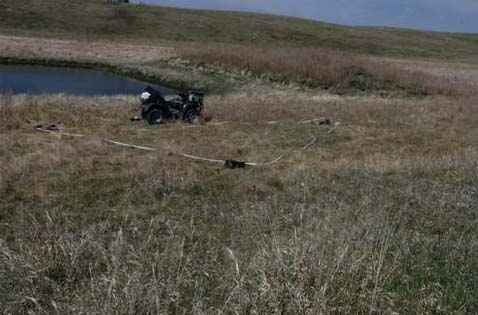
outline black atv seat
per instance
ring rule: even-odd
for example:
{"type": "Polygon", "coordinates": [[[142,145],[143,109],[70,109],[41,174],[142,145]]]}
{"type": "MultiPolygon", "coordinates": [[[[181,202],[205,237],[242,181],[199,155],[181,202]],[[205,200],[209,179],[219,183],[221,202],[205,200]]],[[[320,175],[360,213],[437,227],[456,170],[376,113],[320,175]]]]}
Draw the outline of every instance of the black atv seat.
{"type": "Polygon", "coordinates": [[[162,94],[161,93],[150,86],[145,87],[145,91],[149,93],[151,95],[150,100],[150,101],[155,103],[160,102],[165,102],[165,100],[162,94]]]}

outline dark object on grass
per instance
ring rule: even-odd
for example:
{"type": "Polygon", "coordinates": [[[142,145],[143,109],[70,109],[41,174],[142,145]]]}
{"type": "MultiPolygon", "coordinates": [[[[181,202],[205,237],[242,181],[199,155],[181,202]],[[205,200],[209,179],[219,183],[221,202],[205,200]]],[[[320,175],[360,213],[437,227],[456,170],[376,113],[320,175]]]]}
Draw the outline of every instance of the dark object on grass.
{"type": "Polygon", "coordinates": [[[60,131],[61,129],[60,127],[54,124],[51,124],[47,126],[39,125],[35,126],[34,129],[34,130],[39,131],[53,132],[54,131],[60,131]]]}
{"type": "Polygon", "coordinates": [[[246,166],[246,162],[231,160],[226,160],[224,165],[226,169],[227,168],[230,169],[245,168],[246,166]]]}
{"type": "Polygon", "coordinates": [[[321,120],[319,123],[319,125],[330,125],[331,123],[330,119],[323,119],[325,120],[321,120]]]}
{"type": "Polygon", "coordinates": [[[169,119],[180,119],[193,124],[199,123],[203,107],[204,94],[202,92],[192,91],[185,93],[180,93],[168,100],[158,91],[150,86],[147,86],[141,96],[141,117],[146,120],[151,124],[160,124],[169,119]]]}

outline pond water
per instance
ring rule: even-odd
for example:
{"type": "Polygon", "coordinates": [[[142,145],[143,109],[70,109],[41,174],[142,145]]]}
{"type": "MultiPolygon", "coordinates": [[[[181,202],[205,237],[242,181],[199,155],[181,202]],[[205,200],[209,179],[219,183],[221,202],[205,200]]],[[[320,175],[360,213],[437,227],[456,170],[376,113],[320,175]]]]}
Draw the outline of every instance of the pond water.
{"type": "Polygon", "coordinates": [[[163,87],[107,72],[88,69],[57,67],[36,66],[24,65],[0,65],[0,93],[11,89],[15,95],[24,93],[39,94],[64,93],[78,95],[86,95],[91,96],[95,95],[140,94],[148,84],[164,92],[169,91],[163,87]]]}

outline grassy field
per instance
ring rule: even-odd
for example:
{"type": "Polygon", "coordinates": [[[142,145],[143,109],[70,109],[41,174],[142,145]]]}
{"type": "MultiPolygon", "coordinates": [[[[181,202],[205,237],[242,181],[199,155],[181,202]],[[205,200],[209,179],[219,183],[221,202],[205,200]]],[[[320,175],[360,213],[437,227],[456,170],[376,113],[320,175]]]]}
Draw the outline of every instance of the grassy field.
{"type": "Polygon", "coordinates": [[[108,5],[101,1],[4,1],[0,2],[0,62],[34,63],[101,68],[180,88],[195,87],[208,89],[203,123],[195,127],[174,121],[159,127],[128,120],[138,113],[139,100],[134,96],[80,97],[65,95],[0,95],[0,314],[478,314],[478,107],[478,67],[476,63],[476,35],[430,33],[395,29],[353,28],[295,19],[254,14],[108,5]],[[210,158],[266,162],[284,154],[284,159],[270,167],[227,170],[220,164],[189,160],[182,153],[210,158]],[[104,140],[114,140],[157,148],[155,153],[116,146],[104,140]],[[36,132],[33,125],[56,122],[64,129],[58,133],[36,132]],[[310,120],[328,118],[331,123],[322,125],[310,120]]]}
{"type": "Polygon", "coordinates": [[[368,54],[432,58],[446,58],[450,60],[472,60],[477,63],[478,36],[470,34],[456,34],[425,32],[410,30],[387,28],[348,27],[300,19],[269,15],[233,12],[189,10],[138,5],[111,5],[102,0],[69,1],[65,0],[21,0],[1,0],[0,5],[0,31],[5,34],[75,39],[86,41],[116,41],[146,44],[171,42],[176,43],[200,43],[208,42],[242,44],[257,46],[274,46],[322,48],[330,48],[368,54]]]}
{"type": "Polygon", "coordinates": [[[194,129],[177,122],[158,128],[127,120],[137,112],[136,98],[83,98],[63,96],[3,96],[1,100],[2,134],[0,149],[2,195],[0,265],[2,311],[8,313],[164,313],[205,313],[418,314],[474,314],[477,308],[478,236],[476,232],[478,195],[477,132],[476,98],[393,99],[315,95],[290,91],[250,90],[247,94],[208,97],[206,115],[214,119],[194,129]],[[187,153],[211,158],[268,161],[286,152],[286,158],[276,165],[265,169],[224,170],[221,165],[191,161],[176,154],[187,153]],[[31,125],[47,122],[59,122],[68,134],[80,134],[84,137],[34,132],[31,125]],[[103,138],[152,146],[159,152],[138,151],[110,145],[103,138]],[[314,117],[331,118],[332,126],[296,123],[314,117]],[[300,151],[314,136],[319,140],[305,151],[300,151]]]}

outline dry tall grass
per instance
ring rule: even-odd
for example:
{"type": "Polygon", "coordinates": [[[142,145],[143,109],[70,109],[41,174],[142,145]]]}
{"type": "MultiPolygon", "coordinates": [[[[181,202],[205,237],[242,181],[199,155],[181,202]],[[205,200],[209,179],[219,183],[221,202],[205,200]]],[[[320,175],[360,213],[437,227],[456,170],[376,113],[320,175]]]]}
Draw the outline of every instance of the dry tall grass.
{"type": "Polygon", "coordinates": [[[456,94],[463,91],[464,81],[445,77],[433,76],[427,72],[407,69],[396,66],[388,61],[380,61],[346,52],[325,49],[289,48],[258,48],[235,45],[217,45],[210,48],[205,48],[201,46],[182,47],[178,49],[178,53],[183,59],[187,59],[199,66],[206,64],[218,65],[252,74],[266,79],[283,83],[296,83],[314,88],[320,87],[343,93],[361,91],[385,94],[400,92],[413,95],[436,94],[456,94]]]}
{"type": "Polygon", "coordinates": [[[238,313],[263,314],[475,314],[477,309],[478,236],[476,232],[478,193],[476,98],[387,99],[371,97],[344,97],[251,90],[244,94],[207,97],[207,114],[215,121],[234,120],[228,124],[189,128],[177,122],[157,128],[131,122],[127,119],[137,111],[136,98],[82,98],[58,95],[38,97],[5,95],[1,98],[0,187],[0,313],[74,314],[215,314],[238,313]],[[218,158],[265,160],[291,149],[300,148],[314,135],[319,141],[305,152],[293,152],[282,162],[270,168],[233,171],[180,158],[173,153],[182,151],[218,158]],[[31,126],[47,122],[59,123],[70,133],[82,133],[84,138],[33,132],[31,126]],[[155,146],[159,154],[113,147],[101,141],[102,137],[155,146]],[[291,122],[321,115],[342,123],[331,133],[329,127],[291,122]],[[264,125],[263,120],[284,121],[277,125],[264,125]]]}

